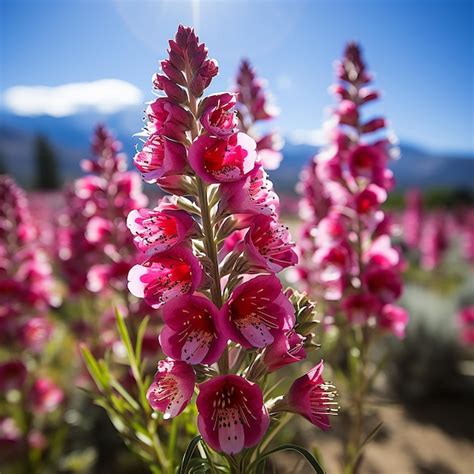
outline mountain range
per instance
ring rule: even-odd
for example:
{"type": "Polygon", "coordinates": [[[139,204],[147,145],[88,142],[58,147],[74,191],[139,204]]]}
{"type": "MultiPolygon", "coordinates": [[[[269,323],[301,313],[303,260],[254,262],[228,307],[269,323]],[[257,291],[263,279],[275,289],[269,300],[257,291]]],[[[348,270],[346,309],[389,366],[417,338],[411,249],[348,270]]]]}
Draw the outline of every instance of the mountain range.
{"type": "MultiPolygon", "coordinates": [[[[46,135],[56,152],[61,173],[65,179],[72,179],[80,174],[80,160],[89,156],[89,147],[92,130],[96,123],[106,123],[121,141],[128,156],[132,156],[138,139],[132,135],[141,129],[143,112],[136,108],[130,108],[119,113],[105,116],[94,113],[84,113],[71,116],[58,118],[47,116],[25,117],[12,114],[5,111],[0,111],[0,157],[8,172],[16,177],[21,184],[27,186],[33,181],[34,165],[34,142],[37,134],[46,135]]],[[[423,148],[402,142],[400,146],[401,152],[401,159],[393,161],[390,166],[394,172],[399,190],[409,187],[431,188],[436,187],[467,189],[474,189],[474,154],[434,153],[423,148]]],[[[292,192],[300,170],[317,151],[317,146],[301,143],[297,144],[287,139],[283,151],[284,159],[279,169],[270,173],[280,192],[292,192]]]]}

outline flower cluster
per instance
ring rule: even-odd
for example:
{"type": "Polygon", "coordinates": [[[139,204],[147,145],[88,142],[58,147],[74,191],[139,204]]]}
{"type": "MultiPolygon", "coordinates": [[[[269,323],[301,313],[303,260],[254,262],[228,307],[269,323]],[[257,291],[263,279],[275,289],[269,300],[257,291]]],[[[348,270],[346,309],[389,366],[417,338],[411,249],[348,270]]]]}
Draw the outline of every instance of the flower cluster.
{"type": "MultiPolygon", "coordinates": [[[[332,386],[321,379],[322,364],[294,384],[289,394],[276,405],[266,400],[258,382],[262,375],[306,358],[305,348],[311,343],[312,311],[295,312],[295,308],[276,275],[283,269],[296,264],[297,258],[288,230],[278,219],[279,201],[257,155],[257,146],[253,138],[239,130],[235,95],[230,93],[202,95],[219,70],[216,61],[208,57],[207,47],[200,42],[192,29],[180,26],[174,39],[169,42],[169,58],[161,62],[161,72],[153,77],[153,85],[162,94],[147,106],[144,144],[133,160],[145,179],[172,193],[152,209],[143,208],[130,212],[127,222],[137,248],[143,253],[143,261],[131,268],[128,276],[130,292],[160,312],[164,326],[159,337],[162,349],[167,358],[159,362],[158,370],[147,394],[151,407],[164,413],[164,419],[179,415],[191,400],[197,383],[198,428],[205,441],[217,451],[233,454],[257,444],[265,434],[270,422],[270,413],[285,410],[300,413],[325,430],[329,426],[328,415],[334,411],[332,386]]],[[[245,101],[255,118],[267,118],[265,106],[257,80],[251,74],[249,81],[242,79],[242,90],[250,83],[252,97],[245,101]]]]}
{"type": "Polygon", "coordinates": [[[461,309],[458,313],[458,324],[460,332],[460,339],[463,344],[470,346],[474,345],[474,305],[471,305],[461,309]]]}
{"type": "Polygon", "coordinates": [[[46,444],[44,436],[35,426],[36,417],[43,417],[41,425],[46,428],[45,414],[55,410],[61,403],[64,397],[63,390],[50,378],[42,375],[43,368],[42,353],[54,334],[55,326],[46,314],[51,306],[56,306],[60,302],[55,289],[51,266],[44,250],[38,242],[39,232],[32,220],[26,195],[10,177],[0,176],[0,339],[1,343],[0,360],[0,400],[16,406],[12,412],[24,413],[27,422],[21,425],[13,418],[2,418],[0,422],[3,436],[8,435],[9,445],[19,445],[23,442],[31,446],[34,441],[43,440],[41,445],[46,444]],[[18,395],[9,398],[13,392],[18,395]]]}
{"type": "Polygon", "coordinates": [[[77,180],[66,195],[67,209],[60,218],[60,224],[58,233],[59,256],[62,263],[62,268],[71,293],[77,293],[86,288],[90,291],[97,292],[111,288],[122,291],[126,286],[126,278],[128,271],[135,261],[136,252],[130,235],[127,230],[124,219],[130,211],[146,204],[147,200],[143,193],[139,174],[127,170],[126,156],[120,153],[121,145],[104,126],[97,126],[92,142],[92,152],[96,158],[82,161],[82,168],[89,174],[77,180]]]}
{"type": "Polygon", "coordinates": [[[258,134],[256,128],[261,122],[265,122],[274,118],[278,115],[279,111],[272,103],[271,98],[265,89],[266,82],[257,76],[255,71],[247,60],[243,60],[240,65],[237,75],[235,88],[236,98],[236,108],[238,112],[239,125],[239,129],[245,133],[253,137],[256,142],[257,158],[265,169],[273,170],[278,168],[283,156],[281,152],[283,145],[283,139],[277,132],[271,131],[262,135],[258,134]]]}
{"type": "Polygon", "coordinates": [[[303,222],[300,250],[302,257],[297,275],[305,285],[308,292],[312,291],[315,297],[325,301],[325,315],[336,318],[343,314],[351,324],[368,324],[393,333],[403,338],[408,316],[404,309],[395,305],[402,292],[402,283],[400,272],[403,264],[399,252],[391,244],[391,220],[380,208],[394,184],[392,173],[387,167],[390,157],[390,141],[382,135],[386,122],[380,117],[365,119],[362,113],[363,105],[378,99],[379,93],[370,87],[371,77],[362,61],[359,47],[351,42],[346,48],[343,59],[336,64],[337,84],[331,88],[339,100],[327,127],[330,135],[330,144],[317,154],[303,173],[299,189],[303,194],[301,202],[301,215],[303,222]]]}

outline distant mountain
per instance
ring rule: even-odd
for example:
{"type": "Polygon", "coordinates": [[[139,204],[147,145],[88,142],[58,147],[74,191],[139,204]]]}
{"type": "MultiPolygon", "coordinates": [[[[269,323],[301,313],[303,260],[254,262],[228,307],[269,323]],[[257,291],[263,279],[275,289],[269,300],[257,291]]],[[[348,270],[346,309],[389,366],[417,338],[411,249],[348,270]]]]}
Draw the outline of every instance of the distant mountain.
{"type": "MultiPolygon", "coordinates": [[[[138,138],[132,135],[142,128],[143,108],[134,107],[119,113],[105,116],[98,114],[80,114],[68,117],[56,118],[48,116],[30,117],[21,117],[0,110],[0,154],[10,173],[16,176],[23,185],[28,185],[33,180],[33,171],[34,139],[36,134],[40,133],[47,136],[56,150],[64,178],[72,178],[80,174],[79,164],[81,159],[89,156],[89,147],[92,130],[97,123],[106,123],[121,141],[128,156],[132,157],[138,138]]],[[[427,151],[423,148],[401,143],[401,159],[392,162],[391,167],[394,171],[398,187],[402,189],[407,187],[416,186],[424,188],[435,187],[474,188],[474,155],[434,154],[427,151]]],[[[279,169],[270,173],[280,192],[292,192],[300,170],[317,151],[315,146],[304,144],[296,144],[287,139],[283,152],[285,157],[279,169]]]]}

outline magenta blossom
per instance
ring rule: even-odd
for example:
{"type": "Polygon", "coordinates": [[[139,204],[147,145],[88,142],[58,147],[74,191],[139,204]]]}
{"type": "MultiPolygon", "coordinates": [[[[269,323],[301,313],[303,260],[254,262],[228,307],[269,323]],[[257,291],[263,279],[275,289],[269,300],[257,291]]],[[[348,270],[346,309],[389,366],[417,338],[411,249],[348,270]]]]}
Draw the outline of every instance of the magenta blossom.
{"type": "Polygon", "coordinates": [[[290,389],[288,395],[288,402],[291,410],[299,414],[316,426],[325,431],[330,428],[329,415],[336,413],[338,404],[335,400],[335,394],[333,385],[327,383],[323,380],[322,373],[324,368],[323,361],[322,361],[305,375],[295,380],[290,389]]]}
{"type": "Polygon", "coordinates": [[[196,174],[205,181],[210,183],[229,182],[241,180],[254,168],[256,157],[256,145],[254,140],[244,133],[238,133],[226,138],[218,138],[202,135],[194,141],[189,150],[189,161],[196,174]]]}
{"type": "Polygon", "coordinates": [[[387,159],[387,157],[380,147],[375,145],[359,145],[351,151],[348,158],[349,170],[354,178],[365,178],[371,182],[380,186],[383,186],[384,182],[384,171],[387,159]]]}
{"type": "Polygon", "coordinates": [[[167,176],[181,173],[185,169],[186,163],[186,150],[182,144],[169,140],[161,135],[153,134],[147,140],[144,144],[142,150],[137,153],[134,158],[135,165],[142,174],[144,180],[150,183],[154,183],[159,179],[167,176]]]}
{"type": "Polygon", "coordinates": [[[292,328],[295,321],[294,309],[290,301],[282,291],[282,287],[278,278],[273,275],[260,275],[242,284],[235,288],[222,310],[225,323],[227,336],[247,349],[254,347],[259,348],[264,347],[272,343],[277,335],[292,328]]]}
{"type": "Polygon", "coordinates": [[[181,140],[185,138],[186,131],[191,128],[192,120],[191,114],[180,106],[165,98],[161,97],[148,105],[146,112],[149,121],[147,125],[147,131],[152,134],[159,134],[173,140],[181,140]]]}
{"type": "Polygon", "coordinates": [[[380,327],[385,329],[392,333],[401,340],[405,337],[405,332],[409,319],[408,313],[404,308],[390,304],[387,304],[383,306],[378,317],[378,323],[380,327]]]}
{"type": "Polygon", "coordinates": [[[346,312],[347,317],[350,322],[354,324],[365,324],[372,315],[380,309],[380,303],[376,297],[368,293],[361,294],[349,295],[342,303],[343,308],[346,312]]]}
{"type": "Polygon", "coordinates": [[[294,244],[292,241],[287,227],[281,224],[270,217],[259,215],[254,218],[250,228],[245,237],[245,249],[247,257],[254,268],[276,273],[289,266],[296,265],[298,258],[293,248],[294,244]]]}
{"type": "Polygon", "coordinates": [[[31,388],[29,396],[30,402],[32,405],[32,409],[40,413],[46,413],[54,411],[62,402],[64,398],[64,391],[59,387],[49,378],[38,378],[31,388]]]}
{"type": "Polygon", "coordinates": [[[167,209],[159,210],[156,208],[153,210],[145,208],[141,208],[130,212],[127,219],[127,226],[134,237],[134,242],[138,249],[144,252],[154,252],[159,253],[169,249],[186,240],[197,231],[197,225],[193,218],[185,211],[181,210],[167,209]]]}
{"type": "Polygon", "coordinates": [[[304,347],[304,337],[293,330],[290,330],[287,334],[279,333],[274,340],[266,349],[264,353],[263,362],[268,372],[273,372],[283,367],[300,361],[306,359],[306,353],[304,347]]]}
{"type": "Polygon", "coordinates": [[[156,309],[160,307],[165,303],[170,300],[181,295],[191,293],[199,286],[202,276],[202,270],[199,262],[190,249],[180,247],[176,247],[163,254],[157,254],[152,256],[143,262],[132,267],[128,275],[128,288],[133,295],[140,298],[144,298],[147,303],[152,307],[156,309]]]}
{"type": "Polygon", "coordinates": [[[195,382],[195,374],[191,366],[183,362],[170,359],[166,359],[159,362],[154,379],[147,392],[147,399],[153,409],[160,411],[164,414],[163,418],[168,419],[172,418],[180,414],[189,402],[193,395],[195,382]]]}
{"type": "Polygon", "coordinates": [[[236,214],[261,214],[269,216],[277,216],[279,209],[279,198],[273,190],[273,185],[268,176],[260,164],[256,164],[254,169],[241,181],[221,184],[221,197],[220,207],[236,214]]]}
{"type": "Polygon", "coordinates": [[[200,119],[201,123],[209,135],[224,138],[232,134],[236,131],[237,123],[237,117],[234,108],[236,101],[235,95],[227,93],[209,95],[203,102],[201,106],[203,112],[200,119]]]}
{"type": "Polygon", "coordinates": [[[268,428],[270,419],[266,408],[263,402],[263,395],[258,385],[236,375],[226,375],[215,377],[199,385],[199,394],[196,402],[198,410],[198,428],[203,438],[214,450],[224,452],[230,455],[239,453],[242,449],[254,446],[261,440],[268,428]]]}
{"type": "Polygon", "coordinates": [[[160,343],[165,354],[177,360],[181,360],[190,364],[213,364],[219,359],[227,342],[221,327],[221,317],[218,309],[210,300],[201,296],[189,295],[184,295],[167,303],[162,310],[162,316],[165,326],[160,335],[160,343]]]}
{"type": "Polygon", "coordinates": [[[458,321],[461,333],[461,341],[466,345],[474,345],[474,304],[459,311],[458,316],[458,321]]]}
{"type": "Polygon", "coordinates": [[[402,292],[402,281],[399,272],[392,268],[383,268],[373,267],[368,269],[364,275],[364,282],[368,290],[379,298],[383,303],[392,303],[400,297],[402,292]]]}
{"type": "Polygon", "coordinates": [[[24,384],[26,380],[27,375],[27,371],[26,367],[22,361],[18,360],[9,360],[11,361],[4,362],[0,364],[0,390],[3,392],[14,389],[20,389],[24,384]]]}
{"type": "Polygon", "coordinates": [[[34,352],[41,352],[53,333],[54,328],[51,322],[43,316],[37,316],[39,317],[34,317],[26,321],[22,326],[20,330],[20,338],[23,345],[34,352]]]}

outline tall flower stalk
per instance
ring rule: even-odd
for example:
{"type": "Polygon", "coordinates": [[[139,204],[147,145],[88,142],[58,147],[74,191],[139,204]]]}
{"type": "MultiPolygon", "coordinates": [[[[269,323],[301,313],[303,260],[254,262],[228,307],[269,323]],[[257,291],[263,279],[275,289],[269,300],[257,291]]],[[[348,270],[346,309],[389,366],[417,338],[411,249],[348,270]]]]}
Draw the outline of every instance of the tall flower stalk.
{"type": "Polygon", "coordinates": [[[362,447],[367,436],[365,416],[370,389],[382,363],[382,359],[372,362],[374,342],[384,333],[390,332],[403,339],[408,317],[406,311],[395,304],[403,288],[400,274],[403,264],[399,252],[391,244],[392,228],[390,218],[380,209],[394,183],[393,176],[387,166],[391,156],[391,143],[384,133],[385,119],[379,117],[366,119],[363,113],[364,105],[378,99],[379,93],[370,87],[372,77],[367,71],[358,45],[351,43],[346,46],[343,58],[336,65],[337,82],[332,88],[338,101],[326,128],[329,132],[329,144],[315,156],[302,175],[299,187],[302,194],[300,210],[303,221],[300,244],[301,262],[296,272],[305,289],[321,303],[328,339],[334,334],[338,335],[331,358],[338,366],[346,358],[346,405],[350,418],[350,433],[345,452],[345,473],[357,472],[362,447]]]}
{"type": "Polygon", "coordinates": [[[66,337],[64,328],[54,322],[48,315],[51,306],[57,306],[60,301],[56,290],[51,267],[45,251],[38,242],[39,232],[32,219],[27,196],[12,179],[6,176],[0,176],[0,419],[0,446],[9,448],[2,451],[2,463],[6,460],[13,469],[18,468],[22,472],[44,472],[45,465],[57,463],[66,427],[63,421],[65,394],[63,385],[67,380],[57,381],[57,374],[51,374],[48,369],[53,362],[58,367],[71,362],[60,349],[58,342],[66,337]]]}
{"type": "MultiPolygon", "coordinates": [[[[322,379],[323,363],[295,381],[287,394],[277,396],[270,384],[271,373],[286,365],[302,361],[315,345],[312,331],[315,327],[314,305],[303,295],[284,289],[276,274],[298,262],[288,228],[279,222],[277,197],[260,161],[254,139],[239,130],[235,94],[227,92],[205,96],[204,92],[218,72],[217,61],[209,58],[206,46],[200,42],[192,29],[180,26],[168,49],[169,57],[161,62],[161,72],[154,76],[153,85],[160,95],[147,106],[142,146],[133,160],[147,182],[156,184],[169,194],[153,209],[142,208],[129,214],[127,224],[144,259],[130,269],[128,287],[133,296],[141,298],[162,317],[163,327],[158,338],[166,358],[158,362],[158,370],[145,395],[158,420],[176,419],[197,409],[197,428],[201,436],[190,444],[181,468],[184,473],[193,465],[234,472],[256,472],[273,451],[265,451],[286,413],[299,414],[324,430],[329,429],[329,417],[337,412],[334,387],[322,379]],[[199,455],[191,460],[193,450],[199,442],[199,455]]],[[[293,449],[303,454],[316,469],[320,469],[314,457],[301,446],[287,445],[276,449],[293,449]]],[[[158,458],[153,466],[157,472],[171,472],[173,466],[158,458]]]]}

